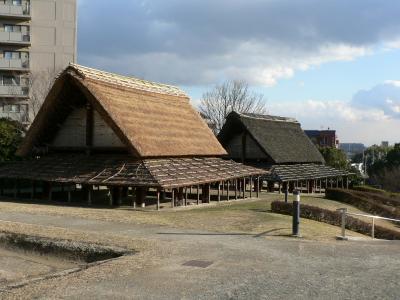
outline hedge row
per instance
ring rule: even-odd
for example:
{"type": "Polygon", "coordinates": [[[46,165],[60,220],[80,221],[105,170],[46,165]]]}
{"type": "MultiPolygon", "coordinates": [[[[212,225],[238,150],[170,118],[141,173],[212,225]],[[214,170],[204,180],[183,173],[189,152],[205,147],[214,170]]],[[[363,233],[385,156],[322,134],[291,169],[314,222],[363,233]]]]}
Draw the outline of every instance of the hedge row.
{"type": "Polygon", "coordinates": [[[376,194],[371,193],[340,189],[326,189],[326,198],[340,202],[352,205],[358,208],[371,214],[389,218],[400,219],[400,204],[398,200],[376,194]]]}
{"type": "MultiPolygon", "coordinates": [[[[313,206],[301,204],[300,210],[300,214],[302,218],[304,218],[326,223],[337,226],[341,226],[341,213],[337,211],[333,211],[313,206]]],[[[362,234],[369,235],[371,234],[372,224],[347,215],[346,220],[346,228],[348,229],[362,234]]],[[[375,237],[380,239],[395,240],[400,240],[400,232],[377,225],[375,225],[375,237]]],[[[293,208],[292,203],[288,203],[281,201],[275,201],[271,203],[271,208],[272,212],[277,213],[288,215],[292,215],[293,208]]]]}
{"type": "Polygon", "coordinates": [[[400,201],[400,193],[395,193],[386,191],[382,189],[375,188],[367,185],[362,185],[364,186],[353,186],[352,189],[358,191],[371,193],[380,195],[385,196],[391,198],[398,199],[396,200],[400,201]]]}

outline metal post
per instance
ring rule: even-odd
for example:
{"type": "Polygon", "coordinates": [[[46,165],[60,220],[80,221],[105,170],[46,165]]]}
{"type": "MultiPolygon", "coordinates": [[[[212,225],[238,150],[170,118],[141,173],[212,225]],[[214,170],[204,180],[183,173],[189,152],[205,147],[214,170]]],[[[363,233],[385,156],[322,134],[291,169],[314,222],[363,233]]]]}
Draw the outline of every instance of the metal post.
{"type": "Polygon", "coordinates": [[[341,213],[341,236],[338,237],[338,239],[343,240],[347,240],[346,233],[345,234],[346,224],[346,220],[347,208],[341,208],[336,210],[341,213]]]}
{"type": "Polygon", "coordinates": [[[295,197],[294,202],[293,200],[293,205],[292,232],[292,236],[299,237],[300,237],[299,229],[300,219],[300,192],[297,190],[296,189],[293,193],[295,197]]]}

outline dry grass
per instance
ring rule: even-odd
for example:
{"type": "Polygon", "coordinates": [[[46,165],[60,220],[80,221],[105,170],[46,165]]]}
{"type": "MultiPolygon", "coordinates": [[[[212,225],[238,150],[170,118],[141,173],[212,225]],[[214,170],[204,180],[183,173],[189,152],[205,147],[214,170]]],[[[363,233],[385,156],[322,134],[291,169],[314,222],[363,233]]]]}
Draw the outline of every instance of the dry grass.
{"type": "MultiPolygon", "coordinates": [[[[31,204],[4,202],[0,202],[0,212],[16,212],[43,215],[68,216],[96,220],[135,224],[164,225],[169,227],[226,233],[245,233],[250,235],[271,236],[278,236],[285,237],[291,235],[291,217],[270,212],[270,203],[274,200],[282,199],[282,196],[270,194],[262,194],[262,199],[253,201],[245,201],[224,203],[216,206],[205,206],[195,209],[170,209],[159,212],[153,210],[137,211],[127,208],[114,209],[73,207],[55,205],[31,204]]],[[[332,239],[339,234],[339,228],[334,226],[309,220],[303,219],[301,223],[301,232],[305,239],[320,240],[327,240],[332,239]]],[[[327,200],[309,197],[303,197],[303,202],[323,202],[327,200]]],[[[355,237],[361,234],[354,233],[355,237]]],[[[327,205],[333,205],[329,201],[327,205]]]]}

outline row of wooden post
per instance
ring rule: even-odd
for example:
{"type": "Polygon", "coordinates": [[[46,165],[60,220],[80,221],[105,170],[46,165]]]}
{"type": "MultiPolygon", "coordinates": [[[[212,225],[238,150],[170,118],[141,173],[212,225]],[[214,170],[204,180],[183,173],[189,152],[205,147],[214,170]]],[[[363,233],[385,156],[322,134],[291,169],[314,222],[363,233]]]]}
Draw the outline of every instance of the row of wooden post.
{"type": "MultiPolygon", "coordinates": [[[[340,177],[330,178],[325,178],[309,180],[304,180],[298,181],[300,180],[293,181],[279,182],[279,187],[278,189],[279,193],[284,192],[286,189],[291,192],[295,189],[301,189],[305,188],[308,193],[313,193],[317,191],[322,194],[322,188],[340,188],[345,189],[343,188],[349,189],[349,179],[346,175],[345,180],[344,177],[340,177]],[[340,180],[340,185],[339,183],[340,180]]],[[[272,189],[274,187],[269,184],[269,189],[272,189]]],[[[271,181],[270,183],[274,184],[271,181]]]]}
{"type": "MultiPolygon", "coordinates": [[[[226,186],[226,198],[230,201],[230,189],[234,189],[234,199],[242,198],[246,198],[246,187],[248,182],[250,186],[249,191],[250,199],[252,196],[253,188],[259,198],[260,186],[260,181],[259,177],[255,180],[251,177],[248,178],[240,178],[218,182],[218,202],[221,202],[221,197],[225,192],[226,186]],[[221,185],[222,187],[222,195],[221,194],[221,185]]],[[[192,195],[193,186],[171,189],[171,206],[175,207],[177,200],[182,202],[186,206],[189,199],[188,192],[192,195]]],[[[118,187],[108,187],[109,193],[109,202],[110,206],[116,205],[120,205],[122,197],[128,195],[128,187],[116,186],[118,187]]],[[[211,183],[195,186],[197,195],[196,204],[205,203],[210,203],[211,199],[211,183]]],[[[137,203],[144,205],[148,188],[140,187],[135,187],[135,198],[133,202],[133,206],[135,209],[137,203]]],[[[61,192],[67,192],[67,199],[68,203],[72,203],[72,191],[77,189],[75,184],[60,184],[61,192]]],[[[53,201],[53,183],[49,182],[43,182],[42,194],[47,196],[48,201],[53,201]]],[[[82,185],[82,192],[86,194],[87,205],[92,205],[94,185],[82,185]]],[[[166,200],[166,190],[157,189],[156,194],[156,209],[160,209],[161,200],[166,200]]],[[[18,198],[18,196],[21,192],[18,178],[14,179],[12,192],[14,198],[18,198]]],[[[30,197],[31,200],[35,199],[37,192],[37,181],[31,180],[30,197]]],[[[0,180],[0,196],[4,196],[4,180],[0,180]]]]}

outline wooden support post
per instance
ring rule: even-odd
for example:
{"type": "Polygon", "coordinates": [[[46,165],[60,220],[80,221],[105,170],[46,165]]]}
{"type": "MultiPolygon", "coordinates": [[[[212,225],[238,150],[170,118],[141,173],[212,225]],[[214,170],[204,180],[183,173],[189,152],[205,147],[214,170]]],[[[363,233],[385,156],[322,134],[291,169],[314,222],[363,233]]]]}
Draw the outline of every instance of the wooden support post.
{"type": "Polygon", "coordinates": [[[346,178],[346,189],[349,189],[349,179],[347,175],[346,178]]]}
{"type": "Polygon", "coordinates": [[[198,184],[197,186],[197,205],[201,204],[200,203],[200,189],[198,184]]]}
{"type": "Polygon", "coordinates": [[[280,195],[281,193],[281,182],[279,182],[279,186],[278,188],[279,190],[278,191],[280,195]]]}
{"type": "Polygon", "coordinates": [[[160,192],[161,191],[157,190],[157,211],[161,210],[160,209],[160,192]]]}
{"type": "Polygon", "coordinates": [[[14,179],[13,194],[13,198],[16,199],[17,199],[18,193],[18,179],[14,179]]]}
{"type": "Polygon", "coordinates": [[[187,206],[187,201],[188,203],[187,199],[188,201],[188,189],[189,188],[185,187],[185,195],[184,202],[184,206],[187,206]]]}
{"type": "Polygon", "coordinates": [[[218,202],[222,201],[221,200],[221,182],[218,182],[218,202]]]}
{"type": "Polygon", "coordinates": [[[35,181],[33,180],[31,180],[31,189],[30,198],[32,201],[35,197],[35,181]]]}
{"type": "Polygon", "coordinates": [[[52,201],[53,197],[52,196],[52,184],[53,183],[49,182],[48,195],[48,200],[51,201],[52,201]]]}
{"type": "Polygon", "coordinates": [[[258,175],[257,180],[257,186],[256,197],[259,198],[260,192],[260,178],[258,175]]]}
{"type": "Polygon", "coordinates": [[[133,188],[132,186],[132,192],[133,200],[132,204],[134,209],[136,209],[136,204],[137,206],[136,200],[136,196],[137,192],[136,188],[133,188]],[[133,192],[134,190],[134,194],[133,192]]]}
{"type": "Polygon", "coordinates": [[[230,195],[229,196],[230,188],[230,182],[228,179],[227,184],[227,201],[229,201],[230,195]]]}
{"type": "Polygon", "coordinates": [[[67,198],[68,203],[71,203],[72,201],[71,192],[71,188],[69,187],[67,192],[67,196],[68,200],[67,198]]]}
{"type": "Polygon", "coordinates": [[[211,199],[211,192],[210,187],[211,189],[211,184],[207,184],[207,189],[208,199],[208,203],[210,203],[211,199]]]}
{"type": "Polygon", "coordinates": [[[239,199],[238,198],[238,179],[235,179],[235,200],[239,199]]]}
{"type": "Polygon", "coordinates": [[[246,195],[245,196],[246,188],[246,179],[244,176],[243,181],[243,199],[245,199],[246,195]]]}
{"type": "Polygon", "coordinates": [[[174,189],[172,189],[171,196],[171,207],[174,208],[175,204],[175,196],[174,189]]]}
{"type": "Polygon", "coordinates": [[[336,188],[339,188],[339,179],[337,176],[336,181],[336,188]]]}
{"type": "Polygon", "coordinates": [[[223,197],[223,196],[225,192],[225,183],[226,182],[222,181],[222,199],[223,197]]]}
{"type": "Polygon", "coordinates": [[[344,189],[344,179],[342,175],[341,180],[341,188],[344,189]]]}
{"type": "Polygon", "coordinates": [[[250,189],[250,198],[252,198],[252,192],[253,180],[251,175],[250,178],[250,183],[249,181],[250,186],[249,191],[250,189]]]}
{"type": "Polygon", "coordinates": [[[5,180],[4,179],[0,179],[0,196],[4,196],[4,184],[5,186],[4,182],[5,180]]]}
{"type": "Polygon", "coordinates": [[[325,193],[328,187],[328,179],[326,176],[325,183],[325,193]]]}
{"type": "Polygon", "coordinates": [[[92,199],[93,187],[89,185],[88,187],[87,185],[87,200],[88,206],[91,206],[92,204],[92,199]]]}
{"type": "Polygon", "coordinates": [[[113,188],[109,187],[108,186],[109,192],[109,205],[112,206],[113,206],[114,201],[113,188]]]}

